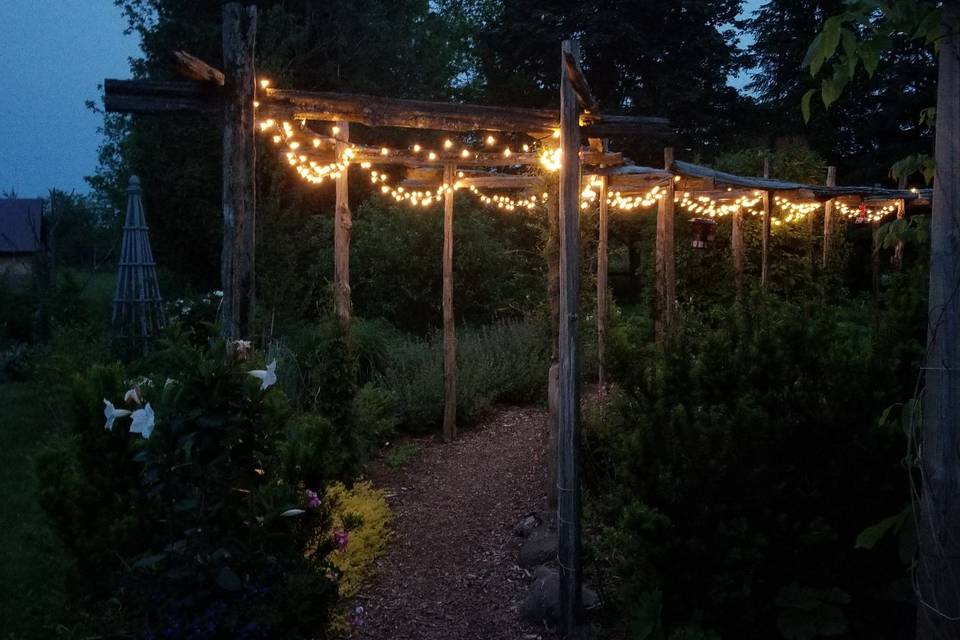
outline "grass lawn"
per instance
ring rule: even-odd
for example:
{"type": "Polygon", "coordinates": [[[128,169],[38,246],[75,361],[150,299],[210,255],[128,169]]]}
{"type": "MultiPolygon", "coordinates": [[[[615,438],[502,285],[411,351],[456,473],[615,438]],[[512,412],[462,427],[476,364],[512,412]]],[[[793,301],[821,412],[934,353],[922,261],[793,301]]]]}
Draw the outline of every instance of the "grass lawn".
{"type": "Polygon", "coordinates": [[[35,407],[36,395],[28,384],[0,384],[0,638],[52,638],[55,634],[52,628],[61,618],[66,604],[63,583],[67,562],[55,534],[50,528],[36,498],[37,484],[34,472],[32,456],[42,438],[42,409],[35,407]]]}

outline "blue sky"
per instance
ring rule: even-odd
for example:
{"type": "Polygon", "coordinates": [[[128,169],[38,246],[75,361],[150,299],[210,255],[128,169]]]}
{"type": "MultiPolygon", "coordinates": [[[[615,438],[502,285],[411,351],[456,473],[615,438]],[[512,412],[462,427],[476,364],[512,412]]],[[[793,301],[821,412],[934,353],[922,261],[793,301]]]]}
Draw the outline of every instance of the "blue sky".
{"type": "Polygon", "coordinates": [[[85,100],[99,100],[98,84],[106,77],[127,77],[129,73],[128,58],[139,53],[137,37],[123,35],[125,24],[120,13],[111,0],[0,0],[0,78],[4,82],[0,95],[0,190],[15,189],[22,198],[44,195],[51,186],[81,192],[88,190],[82,178],[94,171],[100,135],[96,132],[102,118],[86,109],[85,100]]]}
{"type": "MultiPolygon", "coordinates": [[[[83,177],[92,173],[96,165],[96,153],[100,140],[97,130],[102,118],[86,109],[85,100],[100,100],[99,84],[107,77],[122,78],[129,76],[128,58],[140,55],[137,37],[122,34],[126,23],[111,0],[0,0],[0,77],[4,84],[0,97],[0,191],[14,189],[22,197],[44,196],[50,187],[87,192],[83,177]]],[[[746,0],[745,12],[751,11],[761,4],[762,0],[746,0]]],[[[741,88],[747,78],[731,78],[731,84],[741,88]]]]}

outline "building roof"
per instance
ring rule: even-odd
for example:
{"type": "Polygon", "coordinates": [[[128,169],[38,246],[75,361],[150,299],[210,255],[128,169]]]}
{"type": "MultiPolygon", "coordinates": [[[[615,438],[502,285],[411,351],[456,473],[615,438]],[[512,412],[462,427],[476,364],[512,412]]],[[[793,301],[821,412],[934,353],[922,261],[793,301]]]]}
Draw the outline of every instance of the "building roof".
{"type": "Polygon", "coordinates": [[[42,199],[23,199],[5,198],[0,200],[0,254],[17,253],[34,253],[42,249],[42,225],[43,203],[42,199]]]}

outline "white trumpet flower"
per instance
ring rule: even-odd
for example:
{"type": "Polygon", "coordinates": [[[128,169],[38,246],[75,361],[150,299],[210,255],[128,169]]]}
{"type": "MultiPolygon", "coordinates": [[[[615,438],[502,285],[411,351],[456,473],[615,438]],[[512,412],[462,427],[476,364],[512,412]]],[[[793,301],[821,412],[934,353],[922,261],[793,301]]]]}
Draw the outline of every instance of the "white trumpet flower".
{"type": "Polygon", "coordinates": [[[249,371],[249,375],[253,376],[261,380],[260,390],[264,390],[277,383],[276,368],[276,359],[268,365],[266,370],[253,370],[249,371]]]}
{"type": "Polygon", "coordinates": [[[155,414],[150,404],[148,402],[144,408],[133,412],[132,417],[132,423],[130,429],[130,433],[138,433],[145,439],[149,439],[155,426],[155,414]]]}
{"type": "Polygon", "coordinates": [[[129,416],[132,412],[122,409],[116,409],[110,401],[104,399],[104,414],[106,421],[104,428],[112,431],[114,422],[116,418],[129,416]]]}

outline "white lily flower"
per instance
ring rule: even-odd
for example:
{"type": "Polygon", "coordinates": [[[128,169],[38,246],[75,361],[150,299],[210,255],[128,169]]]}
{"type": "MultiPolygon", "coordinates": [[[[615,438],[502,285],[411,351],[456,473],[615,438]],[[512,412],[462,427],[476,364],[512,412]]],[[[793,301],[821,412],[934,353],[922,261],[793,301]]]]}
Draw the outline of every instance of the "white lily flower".
{"type": "Polygon", "coordinates": [[[276,368],[276,359],[268,365],[266,370],[251,370],[248,374],[261,380],[260,390],[264,390],[277,383],[276,368]]]}
{"type": "Polygon", "coordinates": [[[106,421],[104,428],[112,431],[113,424],[116,418],[129,416],[132,412],[122,409],[116,409],[110,401],[104,399],[103,401],[105,406],[104,410],[104,414],[106,421]]]}
{"type": "Polygon", "coordinates": [[[133,412],[132,417],[132,422],[130,430],[131,433],[139,433],[144,439],[149,439],[155,426],[155,414],[150,404],[148,402],[144,408],[133,412]]]}
{"type": "Polygon", "coordinates": [[[281,513],[281,517],[293,517],[303,515],[306,511],[302,509],[298,509],[294,508],[295,509],[289,509],[281,513]]]}

